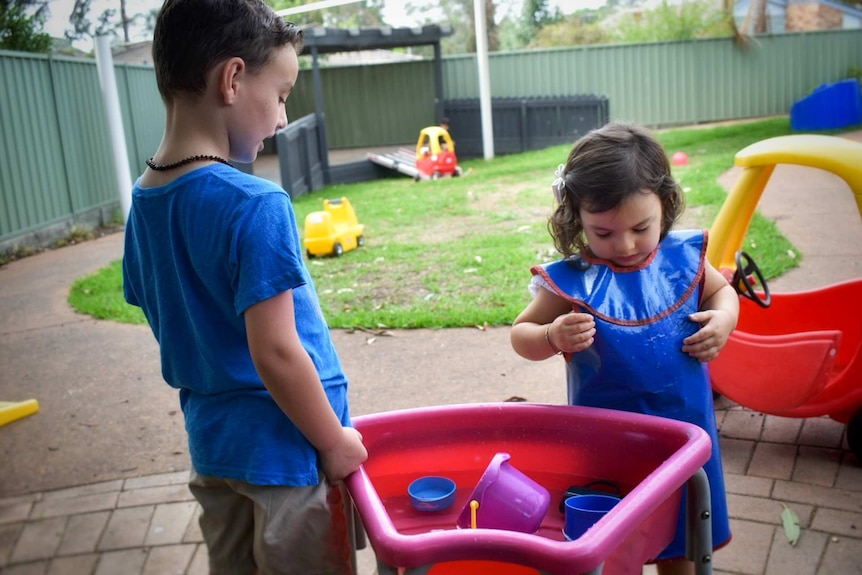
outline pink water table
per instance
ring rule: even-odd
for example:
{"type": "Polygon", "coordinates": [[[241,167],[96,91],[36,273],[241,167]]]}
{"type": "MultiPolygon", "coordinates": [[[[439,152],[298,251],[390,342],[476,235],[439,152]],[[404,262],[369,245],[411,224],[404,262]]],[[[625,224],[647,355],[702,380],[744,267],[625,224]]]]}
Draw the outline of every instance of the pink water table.
{"type": "Polygon", "coordinates": [[[689,552],[699,574],[711,573],[711,535],[709,486],[701,467],[709,458],[712,445],[707,434],[695,425],[657,417],[586,407],[521,403],[495,403],[440,406],[381,413],[353,418],[355,427],[362,433],[370,458],[345,482],[376,556],[380,575],[438,575],[459,573],[505,575],[600,573],[607,575],[641,573],[642,565],[657,556],[673,538],[684,486],[687,485],[689,552]],[[499,452],[509,453],[511,464],[551,493],[551,504],[536,533],[484,528],[459,528],[458,517],[489,462],[499,452]],[[558,506],[568,486],[585,485],[598,479],[618,484],[624,497],[613,509],[577,540],[567,542],[563,534],[564,516],[558,506]],[[432,513],[417,511],[411,504],[407,488],[414,479],[430,474],[452,478],[457,485],[454,505],[432,513]]]}

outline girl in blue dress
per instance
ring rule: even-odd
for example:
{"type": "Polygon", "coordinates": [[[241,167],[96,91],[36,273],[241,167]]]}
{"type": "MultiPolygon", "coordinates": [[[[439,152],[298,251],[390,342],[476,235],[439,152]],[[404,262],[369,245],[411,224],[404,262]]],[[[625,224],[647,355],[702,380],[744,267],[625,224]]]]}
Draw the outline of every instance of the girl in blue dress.
{"type": "MultiPolygon", "coordinates": [[[[705,467],[711,490],[713,547],[727,544],[730,534],[722,468],[707,363],[718,355],[738,321],[738,294],[706,259],[706,231],[669,231],[684,207],[684,197],[672,175],[665,151],[648,130],[627,123],[611,123],[586,135],[575,144],[565,165],[559,166],[553,188],[558,204],[549,221],[549,230],[563,259],[531,269],[533,300],[514,321],[510,340],[517,354],[535,361],[561,354],[567,363],[568,397],[569,404],[616,409],[671,418],[697,424],[712,438],[712,457],[705,467]]],[[[694,573],[694,564],[685,559],[684,504],[674,540],[656,559],[660,575],[694,573]]]]}

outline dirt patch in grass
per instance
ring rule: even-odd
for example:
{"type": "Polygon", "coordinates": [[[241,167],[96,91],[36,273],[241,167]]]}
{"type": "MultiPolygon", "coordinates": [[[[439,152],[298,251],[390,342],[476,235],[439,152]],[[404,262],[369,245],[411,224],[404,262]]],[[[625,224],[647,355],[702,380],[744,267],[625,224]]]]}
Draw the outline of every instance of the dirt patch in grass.
{"type": "Polygon", "coordinates": [[[551,201],[541,202],[530,196],[530,192],[536,187],[532,184],[519,182],[511,185],[499,186],[492,188],[473,189],[467,191],[467,207],[471,213],[460,215],[448,215],[439,217],[429,213],[426,218],[407,228],[400,228],[395,231],[378,230],[376,234],[380,240],[397,244],[410,243],[418,240],[427,245],[450,242],[468,238],[479,230],[484,234],[511,233],[521,227],[539,224],[545,226],[552,209],[551,201]]]}

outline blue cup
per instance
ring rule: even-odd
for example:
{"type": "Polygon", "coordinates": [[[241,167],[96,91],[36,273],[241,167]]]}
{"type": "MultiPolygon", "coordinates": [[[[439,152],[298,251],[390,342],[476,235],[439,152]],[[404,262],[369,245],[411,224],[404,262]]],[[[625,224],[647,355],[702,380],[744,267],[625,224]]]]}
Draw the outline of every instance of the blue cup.
{"type": "Polygon", "coordinates": [[[564,534],[567,540],[576,540],[615,506],[620,500],[619,498],[605,495],[588,494],[586,495],[577,495],[567,498],[565,502],[565,515],[564,534]]]}

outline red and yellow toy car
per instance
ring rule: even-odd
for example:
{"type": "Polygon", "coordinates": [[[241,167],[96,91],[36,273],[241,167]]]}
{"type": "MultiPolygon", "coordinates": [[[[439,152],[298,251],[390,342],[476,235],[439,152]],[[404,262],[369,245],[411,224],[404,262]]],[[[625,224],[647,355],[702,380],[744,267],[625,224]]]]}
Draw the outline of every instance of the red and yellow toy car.
{"type": "Polygon", "coordinates": [[[826,170],[843,179],[854,196],[861,216],[862,207],[862,144],[834,136],[805,134],[775,137],[752,144],[736,154],[735,163],[744,170],[722,206],[711,228],[707,257],[716,268],[733,277],[732,283],[741,294],[739,323],[718,358],[709,364],[713,388],[738,404],[770,415],[803,418],[827,415],[833,419],[846,424],[846,439],[851,450],[862,462],[862,282],[862,278],[851,279],[808,290],[771,294],[758,267],[741,248],[757,204],[776,165],[791,164],[826,170]],[[758,290],[750,278],[752,274],[757,278],[758,290]]]}
{"type": "Polygon", "coordinates": [[[447,130],[439,126],[432,126],[421,129],[416,148],[416,158],[415,165],[417,172],[414,177],[417,181],[423,177],[435,179],[445,176],[461,176],[461,170],[457,164],[457,157],[455,153],[455,144],[447,130]]]}

